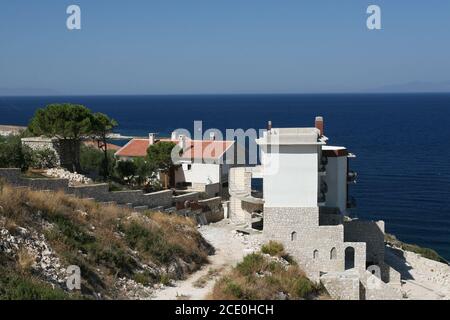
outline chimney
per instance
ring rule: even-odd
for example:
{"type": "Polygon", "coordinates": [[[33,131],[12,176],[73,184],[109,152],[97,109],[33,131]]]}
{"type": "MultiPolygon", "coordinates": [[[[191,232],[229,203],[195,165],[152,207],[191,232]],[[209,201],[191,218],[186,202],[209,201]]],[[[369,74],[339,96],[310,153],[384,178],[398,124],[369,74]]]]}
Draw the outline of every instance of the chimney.
{"type": "Polygon", "coordinates": [[[215,132],[210,132],[210,140],[214,141],[216,139],[215,134],[215,132]]]}
{"type": "Polygon", "coordinates": [[[320,136],[323,136],[324,134],[324,121],[322,116],[317,116],[315,119],[315,128],[317,128],[320,132],[320,136]]]}
{"type": "Polygon", "coordinates": [[[179,135],[179,144],[178,144],[183,151],[186,149],[186,137],[183,135],[179,135]]]}
{"type": "Polygon", "coordinates": [[[267,128],[267,129],[269,132],[272,128],[272,121],[268,121],[267,128]]]}
{"type": "Polygon", "coordinates": [[[155,143],[156,139],[156,134],[154,133],[149,133],[149,145],[153,145],[155,143]]]}

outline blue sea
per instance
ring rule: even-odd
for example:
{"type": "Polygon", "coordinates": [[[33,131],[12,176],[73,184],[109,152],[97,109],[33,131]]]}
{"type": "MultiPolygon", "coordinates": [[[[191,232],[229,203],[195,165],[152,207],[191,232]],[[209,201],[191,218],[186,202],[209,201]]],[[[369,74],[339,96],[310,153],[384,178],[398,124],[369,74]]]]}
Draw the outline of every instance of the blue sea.
{"type": "Polygon", "coordinates": [[[350,163],[358,173],[358,183],[351,186],[350,191],[357,201],[358,207],[354,214],[361,218],[386,221],[386,230],[404,241],[433,248],[450,261],[450,142],[450,94],[348,94],[331,95],[267,95],[139,96],[13,97],[0,97],[0,124],[26,125],[36,109],[50,103],[69,102],[83,104],[95,111],[106,113],[117,120],[120,126],[117,131],[125,135],[145,135],[149,132],[157,132],[162,135],[169,135],[175,128],[186,128],[192,130],[194,120],[203,120],[203,129],[214,128],[224,130],[228,128],[265,128],[268,120],[273,121],[273,127],[313,126],[315,115],[323,115],[325,120],[325,133],[330,139],[330,144],[347,146],[358,157],[350,163]]]}

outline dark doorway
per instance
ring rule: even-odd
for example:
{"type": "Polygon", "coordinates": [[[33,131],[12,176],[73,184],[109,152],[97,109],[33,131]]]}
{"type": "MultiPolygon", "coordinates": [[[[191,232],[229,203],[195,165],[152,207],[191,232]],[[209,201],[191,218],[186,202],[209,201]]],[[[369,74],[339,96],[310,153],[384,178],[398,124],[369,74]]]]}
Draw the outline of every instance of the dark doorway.
{"type": "Polygon", "coordinates": [[[347,247],[345,250],[345,270],[351,269],[355,267],[355,251],[353,247],[347,247]]]}

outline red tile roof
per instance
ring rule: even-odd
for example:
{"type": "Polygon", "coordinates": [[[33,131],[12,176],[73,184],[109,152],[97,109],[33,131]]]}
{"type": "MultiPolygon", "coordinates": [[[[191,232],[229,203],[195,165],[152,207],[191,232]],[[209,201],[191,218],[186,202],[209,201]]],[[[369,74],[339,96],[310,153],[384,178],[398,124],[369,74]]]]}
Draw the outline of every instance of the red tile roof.
{"type": "MultiPolygon", "coordinates": [[[[191,140],[187,139],[188,148],[182,155],[182,159],[206,159],[210,160],[215,159],[219,159],[234,143],[234,141],[200,140],[191,140]]],[[[135,138],[128,142],[126,145],[116,152],[116,156],[129,157],[143,157],[147,155],[147,150],[150,145],[148,139],[142,138],[135,138]]],[[[161,141],[178,143],[178,140],[164,139],[159,139],[157,142],[161,141]]]]}
{"type": "Polygon", "coordinates": [[[136,138],[131,140],[124,146],[115,153],[117,156],[130,157],[143,157],[147,155],[147,150],[149,146],[149,140],[147,139],[138,139],[136,138]]]}
{"type": "Polygon", "coordinates": [[[191,141],[187,141],[192,143],[190,145],[187,149],[182,155],[182,159],[198,159],[213,160],[218,159],[233,145],[234,141],[201,140],[195,140],[191,141]]]}
{"type": "MultiPolygon", "coordinates": [[[[95,141],[89,140],[91,141],[84,141],[84,145],[86,145],[86,146],[98,149],[98,143],[95,141]]],[[[116,145],[108,143],[107,144],[107,149],[110,150],[116,151],[122,148],[121,147],[121,146],[116,145]]]]}

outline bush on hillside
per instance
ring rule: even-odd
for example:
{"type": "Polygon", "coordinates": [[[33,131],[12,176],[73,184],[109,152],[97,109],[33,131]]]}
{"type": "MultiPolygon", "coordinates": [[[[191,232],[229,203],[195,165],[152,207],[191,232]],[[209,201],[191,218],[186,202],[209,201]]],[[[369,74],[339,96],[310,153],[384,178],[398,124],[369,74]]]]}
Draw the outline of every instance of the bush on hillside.
{"type": "Polygon", "coordinates": [[[264,244],[261,248],[261,252],[273,256],[282,256],[284,253],[284,248],[282,244],[271,240],[266,244],[264,244]]]}
{"type": "Polygon", "coordinates": [[[245,257],[229,274],[222,278],[216,283],[210,296],[211,299],[218,300],[266,300],[289,299],[293,300],[300,299],[314,299],[320,296],[326,296],[326,293],[322,287],[311,282],[299,268],[297,265],[284,265],[278,260],[273,260],[259,253],[253,253],[245,257]]]}
{"type": "Polygon", "coordinates": [[[25,153],[23,152],[22,147],[21,140],[20,136],[10,136],[4,137],[0,136],[0,168],[20,168],[24,170],[28,169],[28,164],[25,153]]]}
{"type": "Polygon", "coordinates": [[[56,154],[53,150],[47,148],[43,149],[34,150],[28,147],[23,146],[23,151],[28,167],[36,169],[47,169],[54,168],[58,166],[58,158],[56,154]]]}

